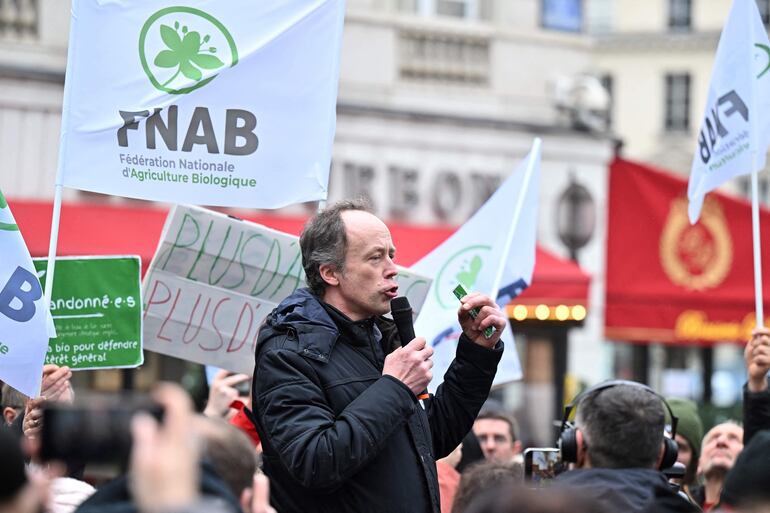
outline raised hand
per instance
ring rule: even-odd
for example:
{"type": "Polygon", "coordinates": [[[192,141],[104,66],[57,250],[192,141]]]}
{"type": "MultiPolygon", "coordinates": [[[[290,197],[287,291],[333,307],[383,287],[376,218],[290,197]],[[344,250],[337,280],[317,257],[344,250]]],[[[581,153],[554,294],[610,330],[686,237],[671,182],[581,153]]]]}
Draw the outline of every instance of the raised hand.
{"type": "Polygon", "coordinates": [[[458,320],[465,335],[474,342],[479,345],[490,348],[494,347],[499,339],[507,321],[506,317],[495,302],[490,298],[477,292],[473,292],[460,299],[461,305],[458,311],[458,320]],[[484,330],[492,325],[496,329],[488,340],[484,335],[484,330]],[[472,317],[471,312],[474,308],[479,308],[478,314],[475,319],[472,317]]]}
{"type": "Polygon", "coordinates": [[[211,417],[226,417],[230,411],[230,404],[235,400],[239,398],[239,393],[235,386],[240,383],[245,382],[251,379],[247,374],[233,374],[225,370],[220,370],[212,381],[210,388],[207,405],[203,412],[204,415],[211,417]]]}
{"type": "Polygon", "coordinates": [[[766,376],[770,368],[770,329],[764,327],[753,330],[751,340],[747,343],[744,354],[748,376],[748,389],[753,392],[765,391],[768,387],[766,376]]]}
{"type": "Polygon", "coordinates": [[[423,392],[432,378],[432,372],[433,362],[431,358],[433,354],[433,348],[427,345],[424,337],[417,337],[403,347],[399,347],[385,358],[383,370],[383,375],[390,375],[406,384],[416,396],[423,392]]]}

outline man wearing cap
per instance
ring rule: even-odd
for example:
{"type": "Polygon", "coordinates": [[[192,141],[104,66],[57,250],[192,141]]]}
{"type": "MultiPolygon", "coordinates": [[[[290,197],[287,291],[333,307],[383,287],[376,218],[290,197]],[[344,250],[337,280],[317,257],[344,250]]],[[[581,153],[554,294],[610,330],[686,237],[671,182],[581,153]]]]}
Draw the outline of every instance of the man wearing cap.
{"type": "Polygon", "coordinates": [[[703,425],[697,410],[697,405],[691,400],[679,398],[668,398],[667,401],[673,413],[678,419],[677,431],[675,439],[678,446],[678,453],[677,462],[685,465],[685,474],[682,480],[681,485],[687,494],[696,483],[697,470],[700,453],[701,441],[703,437],[703,425]]]}

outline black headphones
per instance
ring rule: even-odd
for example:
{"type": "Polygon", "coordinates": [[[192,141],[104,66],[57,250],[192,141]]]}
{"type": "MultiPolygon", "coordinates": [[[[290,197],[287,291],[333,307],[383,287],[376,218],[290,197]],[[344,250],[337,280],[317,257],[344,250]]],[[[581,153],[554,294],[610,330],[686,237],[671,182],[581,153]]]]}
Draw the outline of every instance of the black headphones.
{"type": "Polygon", "coordinates": [[[671,438],[664,437],[664,455],[659,469],[663,470],[671,467],[676,463],[678,454],[678,446],[675,440],[677,429],[678,419],[673,413],[665,398],[646,385],[637,382],[625,380],[608,380],[592,387],[579,394],[570,404],[565,407],[559,438],[557,442],[563,462],[577,462],[578,448],[576,432],[576,428],[569,423],[568,419],[573,409],[578,406],[582,399],[591,393],[622,385],[632,386],[646,391],[659,398],[669,413],[671,420],[671,438]]]}

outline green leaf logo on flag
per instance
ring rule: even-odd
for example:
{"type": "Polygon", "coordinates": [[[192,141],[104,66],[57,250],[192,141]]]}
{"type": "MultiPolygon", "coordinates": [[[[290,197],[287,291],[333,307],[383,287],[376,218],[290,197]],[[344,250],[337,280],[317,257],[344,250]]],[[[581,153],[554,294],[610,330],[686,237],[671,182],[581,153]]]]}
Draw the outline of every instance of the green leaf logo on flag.
{"type": "Polygon", "coordinates": [[[6,200],[1,190],[0,193],[0,230],[7,231],[18,231],[19,229],[11,216],[10,211],[6,200]],[[5,219],[10,222],[5,222],[4,219],[5,219]]]}
{"type": "Polygon", "coordinates": [[[150,81],[156,89],[172,94],[185,94],[204,86],[218,75],[210,72],[234,66],[238,61],[238,52],[234,40],[223,24],[210,15],[200,10],[188,7],[178,6],[159,10],[148,19],[142,28],[139,39],[139,53],[142,66],[150,81]]]}
{"type": "Polygon", "coordinates": [[[770,48],[766,45],[758,43],[755,43],[754,46],[764,51],[765,53],[765,57],[767,57],[768,64],[763,69],[757,76],[756,78],[759,79],[764,75],[770,70],[770,48]]]}
{"type": "Polygon", "coordinates": [[[487,245],[473,245],[464,248],[452,255],[441,268],[436,276],[435,285],[435,293],[437,302],[442,308],[456,310],[458,306],[453,290],[458,284],[462,284],[466,291],[473,292],[479,275],[483,267],[485,257],[492,248],[487,245]]]}

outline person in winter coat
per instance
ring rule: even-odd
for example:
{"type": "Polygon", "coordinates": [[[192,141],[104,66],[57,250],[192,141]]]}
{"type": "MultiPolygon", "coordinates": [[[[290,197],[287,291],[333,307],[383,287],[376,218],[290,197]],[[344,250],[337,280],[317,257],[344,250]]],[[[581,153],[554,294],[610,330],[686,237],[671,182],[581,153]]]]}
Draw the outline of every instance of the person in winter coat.
{"type": "Polygon", "coordinates": [[[390,301],[398,295],[397,268],[393,261],[395,250],[388,228],[360,202],[344,201],[321,211],[305,226],[299,242],[309,289],[299,289],[269,314],[257,340],[253,389],[253,410],[263,447],[263,470],[271,481],[271,504],[281,513],[306,512],[439,513],[440,503],[435,460],[448,455],[468,433],[489,392],[504,345],[498,339],[507,319],[490,297],[472,293],[461,300],[458,318],[463,332],[458,341],[456,356],[435,396],[423,402],[417,400],[431,379],[432,349],[421,336],[402,346],[393,322],[382,316],[390,311],[390,301]],[[487,339],[482,330],[491,326],[497,330],[487,339]],[[480,311],[474,320],[469,312],[477,307],[480,311]]]}
{"type": "MultiPolygon", "coordinates": [[[[619,381],[601,384],[586,392],[577,404],[576,426],[574,430],[575,469],[559,475],[554,482],[561,488],[570,488],[580,495],[595,499],[608,510],[627,513],[646,512],[696,512],[698,508],[679,495],[670,487],[664,474],[659,470],[667,449],[664,440],[665,419],[662,398],[645,386],[637,383],[619,381]]],[[[562,433],[562,453],[566,451],[562,433]]]]}
{"type": "Polygon", "coordinates": [[[748,445],[752,438],[758,431],[770,429],[770,390],[768,386],[767,374],[770,369],[770,329],[764,327],[755,329],[752,334],[752,338],[747,344],[744,354],[748,377],[747,382],[744,386],[743,395],[744,406],[743,411],[744,445],[748,445]]]}

